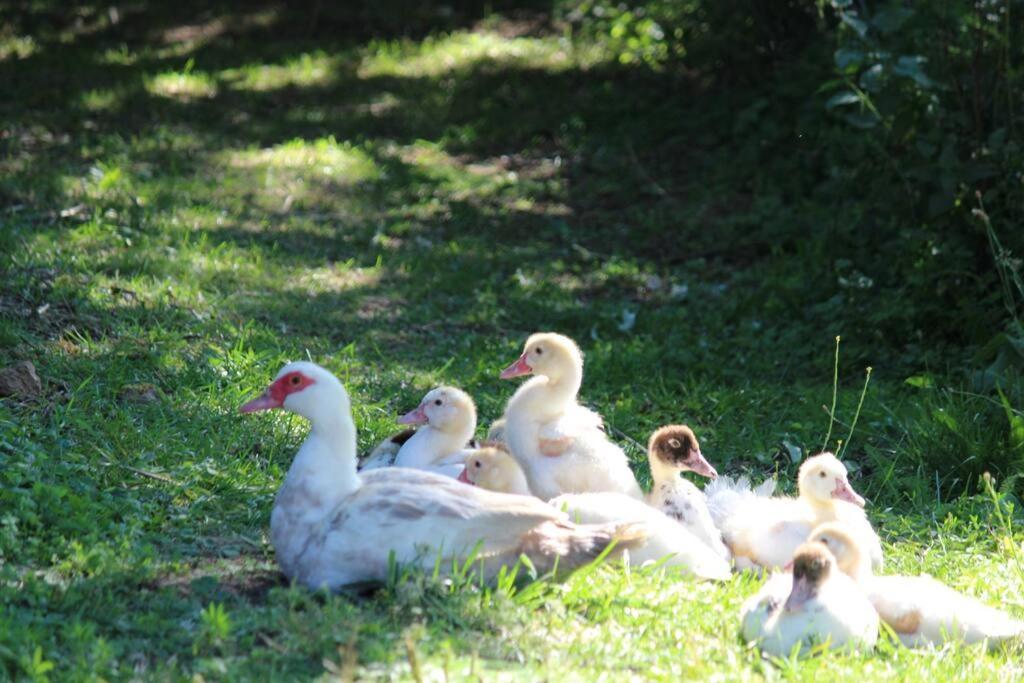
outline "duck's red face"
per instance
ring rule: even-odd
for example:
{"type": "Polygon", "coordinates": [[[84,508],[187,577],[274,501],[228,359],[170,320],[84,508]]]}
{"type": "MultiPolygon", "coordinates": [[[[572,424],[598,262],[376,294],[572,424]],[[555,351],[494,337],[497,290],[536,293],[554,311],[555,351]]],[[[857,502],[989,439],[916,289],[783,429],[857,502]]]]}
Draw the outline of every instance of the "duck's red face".
{"type": "Polygon", "coordinates": [[[282,407],[288,396],[301,391],[315,383],[313,379],[299,371],[292,371],[278,378],[265,390],[263,394],[240,407],[240,412],[247,413],[273,409],[282,407]]]}

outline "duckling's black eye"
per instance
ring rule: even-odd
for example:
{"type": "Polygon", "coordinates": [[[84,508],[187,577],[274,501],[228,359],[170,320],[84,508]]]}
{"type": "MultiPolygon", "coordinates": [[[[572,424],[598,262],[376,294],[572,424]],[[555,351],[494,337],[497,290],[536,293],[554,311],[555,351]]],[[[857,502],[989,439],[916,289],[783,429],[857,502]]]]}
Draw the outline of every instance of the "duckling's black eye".
{"type": "Polygon", "coordinates": [[[474,465],[476,468],[480,468],[481,466],[481,462],[479,461],[475,461],[474,465]]]}
{"type": "Polygon", "coordinates": [[[301,379],[299,375],[293,375],[291,379],[291,384],[294,385],[299,385],[301,381],[301,379]]]}
{"type": "Polygon", "coordinates": [[[443,402],[442,401],[441,399],[436,399],[434,403],[438,406],[441,406],[443,402]]]}
{"type": "Polygon", "coordinates": [[[821,478],[825,478],[826,476],[826,472],[822,471],[821,471],[819,475],[821,478]]]}
{"type": "Polygon", "coordinates": [[[539,355],[542,355],[543,351],[541,347],[537,347],[535,350],[535,353],[539,355]]]}
{"type": "Polygon", "coordinates": [[[674,438],[673,438],[669,440],[669,446],[674,449],[678,449],[681,445],[679,440],[674,438]]]}

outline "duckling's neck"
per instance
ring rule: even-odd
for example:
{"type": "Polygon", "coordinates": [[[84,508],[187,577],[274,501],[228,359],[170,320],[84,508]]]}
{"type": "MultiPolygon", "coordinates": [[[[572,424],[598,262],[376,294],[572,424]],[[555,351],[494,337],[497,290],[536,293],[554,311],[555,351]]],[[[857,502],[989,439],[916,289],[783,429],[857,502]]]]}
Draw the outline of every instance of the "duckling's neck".
{"type": "Polygon", "coordinates": [[[397,466],[418,468],[433,464],[465,448],[472,435],[473,427],[462,427],[450,430],[442,430],[428,424],[416,432],[401,448],[398,453],[394,464],[397,466]]]}
{"type": "Polygon", "coordinates": [[[649,452],[648,457],[652,481],[652,486],[656,488],[662,485],[673,485],[678,481],[680,471],[678,468],[668,464],[649,452]]]}
{"type": "Polygon", "coordinates": [[[849,576],[855,581],[860,582],[870,580],[873,574],[870,559],[865,555],[857,551],[851,551],[855,553],[846,563],[848,566],[843,568],[849,576]]]}
{"type": "Polygon", "coordinates": [[[504,478],[504,486],[501,492],[519,495],[532,495],[525,476],[521,468],[517,466],[508,470],[504,478]]]}
{"type": "Polygon", "coordinates": [[[545,392],[549,403],[554,406],[558,406],[563,409],[575,401],[582,384],[582,367],[574,365],[556,377],[546,377],[545,392]]]}
{"type": "Polygon", "coordinates": [[[835,502],[831,499],[821,499],[808,495],[803,495],[802,498],[809,506],[815,519],[815,524],[820,524],[826,522],[836,521],[837,517],[835,502]]]}

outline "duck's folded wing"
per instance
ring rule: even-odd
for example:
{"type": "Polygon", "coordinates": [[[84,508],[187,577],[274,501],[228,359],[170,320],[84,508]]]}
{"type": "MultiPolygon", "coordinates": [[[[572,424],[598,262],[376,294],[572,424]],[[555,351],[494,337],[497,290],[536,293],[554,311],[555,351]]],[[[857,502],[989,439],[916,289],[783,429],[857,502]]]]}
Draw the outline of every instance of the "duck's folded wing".
{"type": "MultiPolygon", "coordinates": [[[[880,615],[884,608],[889,612],[887,622],[893,617],[897,606],[903,610],[917,613],[921,636],[929,642],[940,643],[949,638],[959,638],[968,643],[975,643],[985,639],[996,640],[1021,636],[1024,632],[1024,625],[1006,613],[988,605],[975,598],[962,594],[928,575],[914,577],[875,577],[875,583],[884,587],[887,604],[879,609],[880,615]]],[[[902,632],[894,626],[894,631],[902,632]]]]}
{"type": "Polygon", "coordinates": [[[349,519],[341,524],[358,523],[363,538],[373,538],[378,553],[386,556],[391,552],[399,563],[415,563],[426,568],[445,558],[486,560],[490,577],[498,566],[515,562],[522,555],[527,556],[540,573],[554,568],[571,569],[592,560],[615,541],[617,552],[645,541],[646,531],[634,524],[577,525],[570,522],[565,514],[532,497],[491,492],[428,472],[398,468],[367,473],[362,486],[339,510],[349,519]]]}
{"type": "Polygon", "coordinates": [[[455,550],[454,545],[470,548],[483,541],[482,551],[501,551],[519,544],[522,536],[543,522],[565,520],[566,516],[535,498],[490,492],[431,472],[401,468],[371,471],[363,477],[363,487],[350,497],[346,505],[351,514],[363,514],[381,528],[395,528],[397,533],[406,528],[420,542],[426,538],[445,542],[449,549],[455,550]]]}

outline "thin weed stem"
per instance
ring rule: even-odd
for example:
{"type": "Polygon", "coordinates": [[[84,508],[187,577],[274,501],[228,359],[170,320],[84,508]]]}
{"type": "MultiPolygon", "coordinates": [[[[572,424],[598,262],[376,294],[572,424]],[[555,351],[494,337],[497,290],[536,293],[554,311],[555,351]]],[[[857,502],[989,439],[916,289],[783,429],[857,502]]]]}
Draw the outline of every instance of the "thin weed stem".
{"type": "Polygon", "coordinates": [[[1012,557],[1014,569],[1019,576],[1024,582],[1024,546],[1018,546],[1014,539],[1014,532],[1012,516],[1012,508],[1008,514],[1003,508],[1003,495],[996,490],[992,476],[986,471],[981,478],[987,493],[993,502],[994,512],[1000,526],[1005,535],[1001,540],[1001,549],[1012,557]]]}
{"type": "Polygon", "coordinates": [[[844,449],[848,447],[854,433],[864,401],[870,380],[873,367],[867,366],[865,380],[854,417],[851,424],[847,438],[837,454],[837,457],[841,455],[844,449]]]}
{"type": "Polygon", "coordinates": [[[828,445],[835,421],[835,413],[837,401],[839,349],[841,337],[838,334],[835,338],[834,372],[833,375],[833,392],[831,408],[829,412],[830,420],[828,430],[821,451],[827,450],[828,445]]]}

